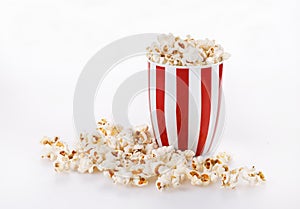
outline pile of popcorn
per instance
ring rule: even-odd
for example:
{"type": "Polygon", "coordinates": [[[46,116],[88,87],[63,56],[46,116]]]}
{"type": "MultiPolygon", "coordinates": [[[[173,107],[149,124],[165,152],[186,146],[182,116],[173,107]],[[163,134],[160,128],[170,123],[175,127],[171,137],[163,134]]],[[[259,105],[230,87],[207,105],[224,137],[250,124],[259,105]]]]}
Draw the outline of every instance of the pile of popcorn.
{"type": "Polygon", "coordinates": [[[209,157],[205,158],[200,156],[196,157],[194,152],[189,150],[185,151],[176,150],[171,146],[158,147],[156,142],[146,125],[139,126],[132,129],[125,129],[118,125],[109,124],[106,119],[101,119],[99,123],[97,132],[90,134],[81,134],[80,138],[77,144],[71,149],[57,137],[51,138],[44,137],[40,142],[44,147],[42,158],[46,158],[53,162],[54,169],[58,172],[75,171],[82,173],[86,173],[101,172],[115,183],[138,186],[144,186],[148,184],[149,180],[155,178],[157,189],[161,191],[171,187],[176,187],[182,184],[186,180],[190,181],[192,185],[203,186],[220,181],[222,187],[234,188],[241,183],[246,183],[255,185],[265,181],[264,174],[260,171],[256,171],[254,167],[249,168],[245,167],[241,167],[236,169],[230,169],[228,164],[232,158],[227,153],[221,153],[213,157],[209,157]]]}
{"type": "Polygon", "coordinates": [[[227,53],[224,50],[220,44],[216,44],[215,40],[203,39],[205,40],[197,40],[193,39],[190,35],[187,35],[186,39],[181,39],[180,37],[176,37],[172,34],[162,34],[157,37],[157,42],[152,43],[152,45],[147,48],[147,58],[151,61],[156,63],[169,65],[176,66],[202,66],[209,65],[221,62],[229,58],[231,56],[227,53]]]}

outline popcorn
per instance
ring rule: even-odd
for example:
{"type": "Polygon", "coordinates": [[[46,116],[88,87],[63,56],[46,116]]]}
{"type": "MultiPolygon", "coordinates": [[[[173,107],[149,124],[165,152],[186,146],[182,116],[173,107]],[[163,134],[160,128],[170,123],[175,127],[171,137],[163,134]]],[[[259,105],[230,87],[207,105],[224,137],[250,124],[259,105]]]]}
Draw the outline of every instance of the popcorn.
{"type": "Polygon", "coordinates": [[[221,45],[215,43],[215,41],[207,39],[201,40],[197,40],[193,39],[190,35],[187,35],[186,39],[181,39],[180,37],[176,37],[172,33],[168,34],[162,34],[157,37],[157,42],[152,43],[151,46],[147,47],[147,57],[150,61],[161,64],[177,66],[202,66],[214,64],[221,62],[230,58],[230,54],[225,52],[221,45]]]}
{"type": "Polygon", "coordinates": [[[210,175],[206,173],[203,173],[201,174],[195,171],[191,171],[191,173],[190,171],[188,177],[191,181],[191,184],[194,185],[201,186],[205,186],[211,183],[210,175]]]}
{"type": "Polygon", "coordinates": [[[114,183],[116,184],[119,183],[117,184],[122,184],[127,185],[131,183],[131,173],[129,172],[125,172],[127,171],[123,172],[122,171],[120,172],[119,170],[119,174],[113,175],[111,177],[114,183]]]}
{"type": "Polygon", "coordinates": [[[142,187],[140,186],[144,186],[148,185],[148,180],[142,177],[138,177],[140,178],[134,178],[132,181],[132,185],[142,187]]]}
{"type": "MultiPolygon", "coordinates": [[[[220,153],[213,157],[205,157],[201,156],[195,157],[195,153],[190,150],[183,151],[175,150],[173,146],[158,147],[154,138],[147,125],[138,126],[133,129],[124,129],[120,126],[111,124],[105,119],[101,119],[98,123],[98,131],[94,133],[84,133],[80,135],[79,140],[72,149],[66,144],[61,141],[58,137],[50,138],[45,137],[40,141],[44,148],[44,154],[41,156],[52,161],[55,172],[61,172],[76,171],[80,173],[93,173],[98,170],[105,176],[111,179],[116,184],[131,185],[140,187],[148,185],[151,178],[156,178],[155,184],[158,190],[161,191],[171,188],[179,187],[187,178],[193,186],[205,186],[220,181],[222,187],[229,188],[233,188],[242,183],[253,185],[260,184],[266,180],[264,174],[260,171],[256,171],[254,166],[250,168],[244,167],[236,169],[230,169],[228,164],[231,162],[231,156],[224,152],[220,153]]],[[[193,44],[204,44],[209,45],[214,44],[208,40],[204,42],[197,42],[189,37],[193,44]]],[[[163,37],[160,41],[164,41],[167,37],[163,37]]]]}
{"type": "Polygon", "coordinates": [[[227,163],[231,160],[231,156],[225,152],[222,152],[220,153],[215,157],[225,163],[227,163]]]}

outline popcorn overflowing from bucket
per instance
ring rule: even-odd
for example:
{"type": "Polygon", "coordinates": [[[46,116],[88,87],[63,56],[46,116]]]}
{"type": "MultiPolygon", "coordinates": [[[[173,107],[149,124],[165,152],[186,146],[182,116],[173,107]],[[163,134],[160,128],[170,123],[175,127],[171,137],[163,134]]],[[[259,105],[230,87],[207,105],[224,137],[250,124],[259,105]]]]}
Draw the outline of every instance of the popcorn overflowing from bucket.
{"type": "Polygon", "coordinates": [[[67,144],[62,142],[58,137],[50,138],[45,137],[40,141],[44,148],[42,158],[49,159],[53,164],[54,170],[57,172],[76,171],[80,173],[93,173],[97,171],[103,172],[103,175],[113,180],[113,182],[126,185],[143,186],[147,185],[151,177],[156,179],[156,187],[160,191],[173,187],[178,187],[185,181],[190,181],[191,184],[197,186],[205,186],[216,182],[220,182],[222,187],[230,188],[234,188],[239,184],[245,183],[247,184],[256,185],[265,181],[264,174],[260,171],[256,171],[254,167],[249,168],[245,167],[241,167],[236,169],[230,169],[229,164],[231,160],[231,156],[226,153],[220,153],[213,157],[209,157],[205,158],[201,156],[195,157],[195,152],[188,150],[184,151],[176,150],[171,146],[158,147],[158,146],[147,125],[138,126],[132,129],[125,129],[118,125],[111,124],[105,119],[101,119],[98,123],[98,129],[95,133],[85,134],[81,134],[79,140],[72,150],[67,144]]]}
{"type": "Polygon", "coordinates": [[[184,39],[180,38],[179,36],[175,37],[172,33],[168,34],[162,34],[158,36],[157,41],[147,48],[147,58],[151,61],[156,63],[169,65],[176,66],[202,66],[214,64],[221,62],[229,58],[231,55],[224,51],[223,47],[215,42],[215,40],[206,39],[200,40],[202,39],[196,40],[189,35],[184,39]]]}

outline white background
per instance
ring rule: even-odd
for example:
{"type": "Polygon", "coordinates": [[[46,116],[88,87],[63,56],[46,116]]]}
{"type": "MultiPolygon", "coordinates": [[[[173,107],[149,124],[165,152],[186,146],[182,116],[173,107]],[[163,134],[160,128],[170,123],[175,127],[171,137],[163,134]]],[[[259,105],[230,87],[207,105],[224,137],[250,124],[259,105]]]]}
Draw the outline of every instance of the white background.
{"type": "MultiPolygon", "coordinates": [[[[133,208],[226,208],[300,208],[298,197],[299,182],[299,145],[300,89],[298,60],[299,56],[299,4],[297,0],[275,1],[258,0],[254,1],[155,1],[122,1],[64,0],[42,1],[0,0],[0,160],[1,164],[0,183],[0,208],[133,208]],[[226,127],[219,150],[232,153],[235,160],[233,165],[254,165],[266,173],[267,184],[256,187],[241,187],[234,190],[221,189],[217,186],[202,188],[184,185],[180,189],[162,193],[156,191],[154,184],[144,188],[133,188],[114,185],[101,175],[57,174],[53,171],[51,164],[39,158],[41,147],[38,141],[44,136],[60,136],[70,143],[74,141],[75,134],[72,115],[73,97],[77,79],[86,62],[100,49],[111,42],[124,36],[147,32],[172,33],[182,35],[189,34],[201,38],[209,37],[218,40],[232,56],[225,66],[224,79],[227,118],[226,127]]],[[[114,78],[112,73],[97,96],[95,112],[97,118],[110,115],[110,96],[121,81],[114,78]],[[108,87],[111,82],[111,92],[108,87]]],[[[133,102],[129,109],[130,121],[135,124],[149,122],[147,110],[146,94],[141,94],[133,102]]],[[[133,73],[124,62],[112,72],[125,77],[133,73]]]]}

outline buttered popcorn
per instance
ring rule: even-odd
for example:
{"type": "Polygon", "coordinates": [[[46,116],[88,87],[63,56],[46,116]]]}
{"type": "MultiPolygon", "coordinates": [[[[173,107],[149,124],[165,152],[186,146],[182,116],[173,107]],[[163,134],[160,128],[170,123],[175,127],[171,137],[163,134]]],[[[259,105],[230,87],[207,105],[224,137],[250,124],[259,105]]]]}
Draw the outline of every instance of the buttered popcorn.
{"type": "Polygon", "coordinates": [[[157,37],[157,41],[147,48],[147,58],[151,61],[156,63],[169,65],[176,66],[202,66],[209,65],[221,62],[229,58],[230,56],[226,51],[225,53],[223,47],[215,42],[215,40],[204,39],[202,40],[197,40],[193,38],[189,35],[184,39],[177,37],[170,33],[171,34],[162,34],[157,37]]]}
{"type": "Polygon", "coordinates": [[[124,129],[120,126],[111,124],[104,119],[98,122],[98,131],[90,134],[81,134],[79,140],[72,149],[57,137],[51,138],[44,137],[40,142],[44,147],[44,154],[41,156],[52,161],[55,172],[76,171],[82,173],[92,173],[96,171],[103,172],[104,176],[108,177],[115,183],[127,185],[142,186],[148,185],[150,178],[156,178],[156,188],[161,191],[171,187],[178,187],[185,181],[190,181],[192,185],[199,186],[205,186],[219,181],[223,187],[234,188],[240,183],[259,184],[265,181],[264,174],[260,171],[256,171],[254,167],[249,168],[243,167],[236,169],[230,169],[229,164],[232,158],[226,153],[220,153],[214,157],[203,158],[202,156],[195,157],[195,152],[188,150],[184,151],[176,150],[171,146],[158,147],[158,146],[147,125],[139,126],[133,129],[124,129]]]}

